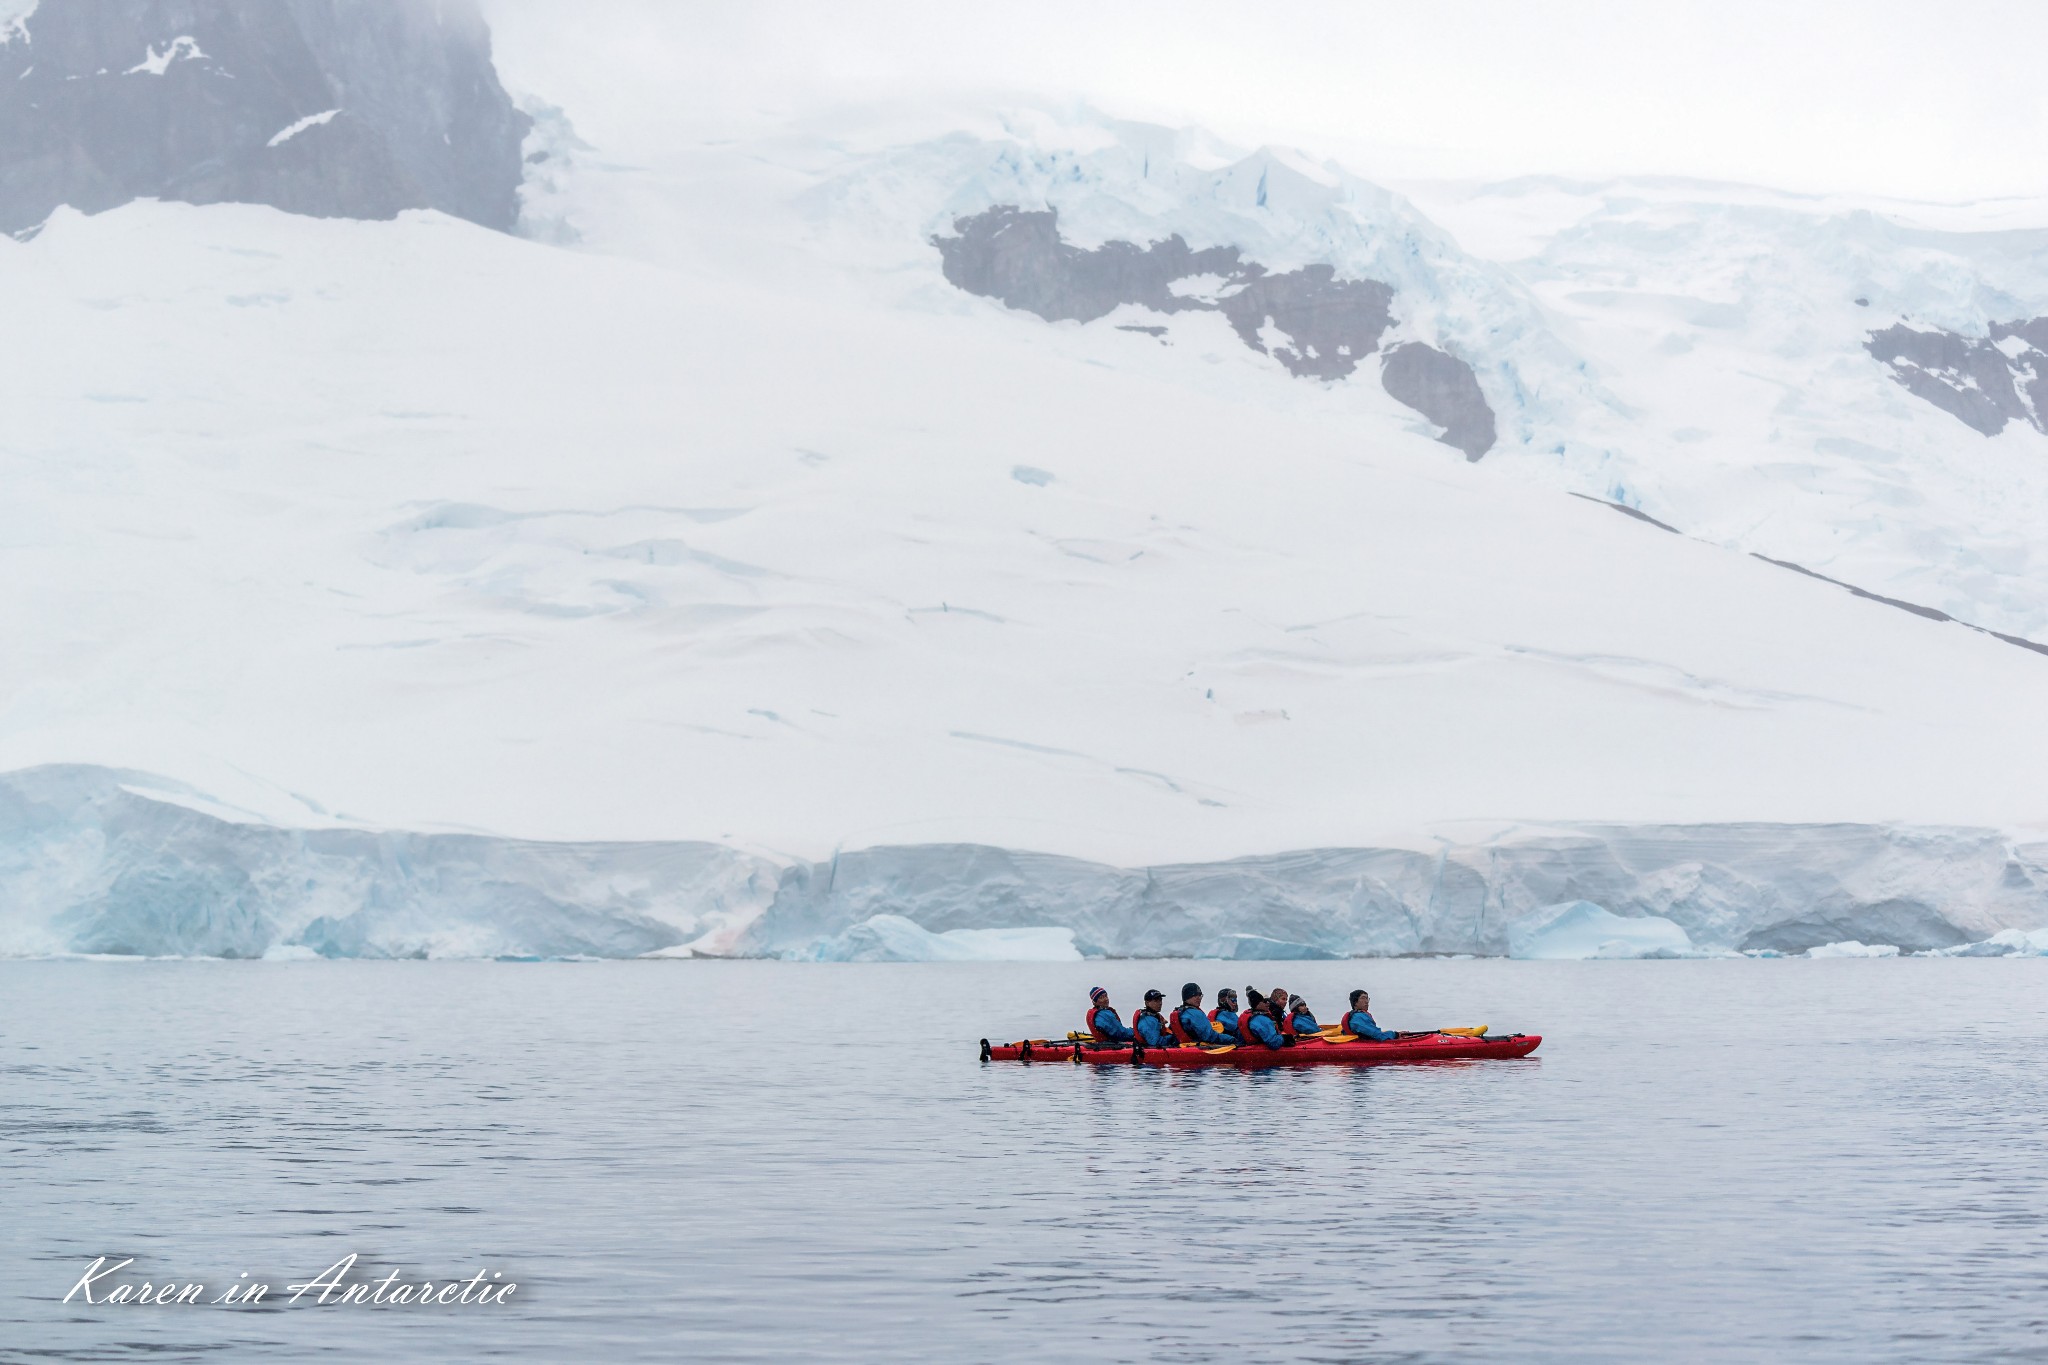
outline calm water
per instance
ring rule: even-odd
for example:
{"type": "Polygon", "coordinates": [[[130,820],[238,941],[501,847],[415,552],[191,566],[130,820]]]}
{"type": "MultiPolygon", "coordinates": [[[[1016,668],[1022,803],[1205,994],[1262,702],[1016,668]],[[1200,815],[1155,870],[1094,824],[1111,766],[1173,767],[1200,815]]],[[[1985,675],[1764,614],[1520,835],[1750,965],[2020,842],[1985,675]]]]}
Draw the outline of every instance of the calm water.
{"type": "Polygon", "coordinates": [[[1226,980],[1299,989],[1331,1017],[1346,987],[1362,981],[1390,1026],[1482,1023],[1547,1035],[1531,1061],[1370,1070],[1189,1074],[976,1062],[975,1038],[1065,1031],[1097,979],[1127,1008],[1145,985],[1224,984],[1216,963],[889,967],[727,963],[0,963],[0,1357],[10,1360],[985,1360],[1971,1360],[2048,1358],[2048,960],[1613,963],[1397,962],[1235,965],[1226,980]],[[67,1307],[56,1302],[96,1254],[116,1252],[156,1279],[302,1281],[352,1250],[375,1277],[465,1279],[484,1265],[520,1282],[512,1303],[494,1308],[67,1307]]]}

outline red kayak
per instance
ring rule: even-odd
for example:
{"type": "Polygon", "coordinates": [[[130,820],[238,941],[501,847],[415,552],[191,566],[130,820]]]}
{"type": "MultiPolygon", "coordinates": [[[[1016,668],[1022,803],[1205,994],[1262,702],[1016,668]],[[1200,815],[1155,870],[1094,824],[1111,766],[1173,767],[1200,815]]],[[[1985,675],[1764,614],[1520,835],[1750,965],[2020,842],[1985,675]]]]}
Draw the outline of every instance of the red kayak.
{"type": "Polygon", "coordinates": [[[1276,1051],[1259,1045],[1212,1048],[1187,1047],[1156,1049],[1098,1045],[1068,1040],[1033,1040],[996,1045],[982,1039],[982,1060],[1112,1065],[1146,1065],[1192,1068],[1222,1067],[1257,1068],[1333,1065],[1371,1065],[1469,1059],[1526,1057],[1541,1045],[1541,1035],[1479,1037],[1439,1034],[1423,1034],[1387,1042],[1309,1040],[1276,1051]]]}

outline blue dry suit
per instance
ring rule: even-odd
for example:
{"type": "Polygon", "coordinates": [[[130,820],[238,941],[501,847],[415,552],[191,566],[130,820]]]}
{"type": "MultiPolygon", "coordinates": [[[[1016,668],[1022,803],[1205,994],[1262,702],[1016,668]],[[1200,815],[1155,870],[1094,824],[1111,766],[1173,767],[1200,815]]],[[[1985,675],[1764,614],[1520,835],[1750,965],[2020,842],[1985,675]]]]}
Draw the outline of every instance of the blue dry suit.
{"type": "Polygon", "coordinates": [[[1260,1012],[1252,1014],[1248,1026],[1249,1038],[1243,1040],[1248,1043],[1257,1042],[1275,1051],[1286,1045],[1278,1024],[1266,1013],[1260,1012]]]}
{"type": "Polygon", "coordinates": [[[1241,1041],[1238,1027],[1239,1011],[1232,1009],[1224,1009],[1220,1007],[1213,1014],[1211,1035],[1217,1044],[1235,1046],[1241,1041]]]}
{"type": "Polygon", "coordinates": [[[1177,1046],[1168,1029],[1163,1016],[1153,1011],[1140,1011],[1134,1018],[1135,1033],[1139,1042],[1146,1048],[1165,1048],[1177,1046]]]}
{"type": "Polygon", "coordinates": [[[1180,1031],[1189,1042],[1209,1044],[1217,1040],[1207,1014],[1196,1005],[1185,1004],[1176,1012],[1180,1031]]]}
{"type": "Polygon", "coordinates": [[[1304,1010],[1293,1014],[1290,1024],[1296,1037],[1313,1037],[1319,1032],[1319,1026],[1313,1015],[1304,1010]]]}
{"type": "Polygon", "coordinates": [[[1354,1010],[1345,1015],[1344,1026],[1345,1031],[1357,1037],[1379,1041],[1393,1041],[1399,1036],[1396,1032],[1380,1029],[1369,1012],[1364,1010],[1354,1010]]]}
{"type": "Polygon", "coordinates": [[[1088,1016],[1090,1025],[1098,1040],[1109,1042],[1130,1042],[1134,1035],[1125,1027],[1113,1008],[1102,1006],[1091,1010],[1088,1016]]]}

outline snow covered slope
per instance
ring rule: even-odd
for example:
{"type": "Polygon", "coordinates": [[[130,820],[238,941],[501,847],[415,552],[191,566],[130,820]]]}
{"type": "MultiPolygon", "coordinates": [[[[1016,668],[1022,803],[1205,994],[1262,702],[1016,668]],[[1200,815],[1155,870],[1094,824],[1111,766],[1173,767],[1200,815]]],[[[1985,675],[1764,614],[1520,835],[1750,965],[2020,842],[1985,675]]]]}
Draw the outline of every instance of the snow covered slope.
{"type": "Polygon", "coordinates": [[[2040,204],[1933,205],[1826,198],[1686,181],[1633,180],[1591,185],[1538,178],[1484,187],[1411,186],[1460,239],[1504,262],[1538,299],[1548,324],[1577,351],[1626,421],[1579,422],[1578,435],[1610,447],[1599,483],[1584,481],[1593,468],[1568,449],[1557,475],[1576,489],[1626,502],[1706,539],[1805,565],[1860,586],[2006,632],[2048,639],[2048,566],[2038,532],[2048,514],[2048,439],[2033,420],[2010,421],[1993,435],[1911,390],[1904,375],[1872,354],[1872,336],[1902,328],[2014,354],[2030,349],[2000,328],[2048,312],[2048,214],[2040,204]]]}
{"type": "Polygon", "coordinates": [[[752,268],[660,266],[526,243],[431,214],[380,224],[297,218],[257,207],[137,204],[92,218],[60,213],[33,243],[0,243],[9,498],[0,516],[11,593],[2,602],[0,765],[88,761],[165,773],[269,816],[580,839],[705,838],[814,858],[839,845],[968,840],[1138,864],[1312,846],[1354,846],[1443,818],[1892,820],[1999,825],[2035,816],[2048,721],[2034,705],[2045,660],[1465,463],[1384,394],[1303,383],[1214,324],[1217,341],[1192,355],[1139,334],[1050,324],[953,291],[927,260],[916,308],[834,261],[763,245],[752,268]]]}
{"type": "MultiPolygon", "coordinates": [[[[2048,437],[2021,421],[1988,438],[1905,389],[1864,343],[1903,314],[1952,330],[2048,312],[2034,239],[1912,227],[1833,208],[1559,189],[1534,257],[1505,262],[1461,243],[1524,191],[1500,186],[1451,203],[1445,228],[1400,195],[1304,158],[1084,115],[992,117],[944,135],[697,146],[656,167],[610,167],[542,110],[547,173],[527,200],[543,245],[424,211],[385,222],[313,220],[254,206],[135,203],[94,217],[60,209],[31,241],[0,240],[1,439],[0,769],[82,764],[157,774],[178,807],[237,821],[233,867],[325,869],[219,944],[345,951],[616,952],[667,949],[712,933],[749,952],[870,952],[956,931],[1063,929],[1097,951],[1500,951],[1513,916],[1576,899],[1674,920],[1700,945],[1733,946],[1810,913],[1817,931],[1936,948],[2048,921],[2023,827],[2042,819],[2048,656],[1767,563],[1758,553],[2015,636],[2048,637],[2048,573],[2033,550],[2048,437]],[[1116,305],[1093,321],[1057,321],[950,282],[936,238],[1000,206],[1056,214],[1064,247],[1229,246],[1268,273],[1384,285],[1383,353],[1418,346],[1462,364],[1496,419],[1494,443],[1456,442],[1412,389],[1311,356],[1287,317],[1230,317],[1227,280],[1172,279],[1215,306],[1116,305]],[[971,876],[916,910],[908,890],[971,846],[1084,862],[1083,887],[1256,856],[1296,871],[1213,874],[1179,919],[1120,892],[1056,918],[989,915],[971,876]],[[1454,916],[1431,889],[1452,821],[1528,822],[1581,842],[1665,848],[1593,889],[1488,869],[1454,916]],[[487,931],[470,891],[423,897],[363,871],[384,830],[488,833],[520,870],[460,875],[461,886],[554,887],[577,866],[598,881],[543,893],[545,929],[487,931]],[[617,841],[688,845],[693,860],[603,910],[617,841]],[[407,909],[324,938],[351,895],[407,909]],[[900,884],[850,875],[911,847],[900,884]],[[1898,895],[1856,880],[1894,858],[1898,895]],[[1619,502],[1687,531],[1680,536],[1587,499],[1619,502]],[[561,906],[604,921],[561,930],[561,906]]],[[[111,944],[98,930],[51,929],[38,902],[13,906],[21,952],[111,944]]],[[[436,844],[406,865],[498,865],[466,844],[436,844]]],[[[1505,835],[1458,862],[1495,868],[1505,835]]],[[[130,865],[118,848],[76,886],[130,865]]]]}

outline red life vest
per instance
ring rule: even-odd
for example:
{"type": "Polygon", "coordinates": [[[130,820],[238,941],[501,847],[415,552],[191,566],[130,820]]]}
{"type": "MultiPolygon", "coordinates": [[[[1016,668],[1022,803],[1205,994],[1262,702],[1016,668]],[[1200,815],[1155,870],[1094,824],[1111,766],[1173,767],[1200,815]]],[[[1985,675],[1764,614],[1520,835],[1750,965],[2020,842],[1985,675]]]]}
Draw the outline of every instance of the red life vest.
{"type": "Polygon", "coordinates": [[[1281,1016],[1279,1023],[1280,1030],[1283,1036],[1294,1036],[1294,1031],[1291,1013],[1281,1016]]]}
{"type": "Polygon", "coordinates": [[[1107,1006],[1098,1006],[1091,1000],[1086,1016],[1086,1027],[1091,1036],[1099,1041],[1113,1041],[1110,1037],[1099,1028],[1096,1022],[1096,1018],[1099,1011],[1107,1006]]]}
{"type": "Polygon", "coordinates": [[[1246,1009],[1240,1013],[1238,1021],[1240,1037],[1248,1040],[1251,1036],[1249,1032],[1249,1023],[1254,1014],[1261,1012],[1253,1009],[1246,1009]]]}
{"type": "Polygon", "coordinates": [[[1176,1040],[1185,1043],[1192,1041],[1187,1036],[1180,1022],[1181,1009],[1176,1009],[1166,1015],[1166,1024],[1169,1035],[1176,1040]]]}
{"type": "Polygon", "coordinates": [[[1219,1007],[1208,1014],[1212,1027],[1212,1040],[1225,1039],[1237,1036],[1234,1032],[1238,1017],[1237,1012],[1232,1011],[1227,1015],[1231,1022],[1231,1030],[1227,1031],[1219,1025],[1225,1012],[1219,1007]]]}

